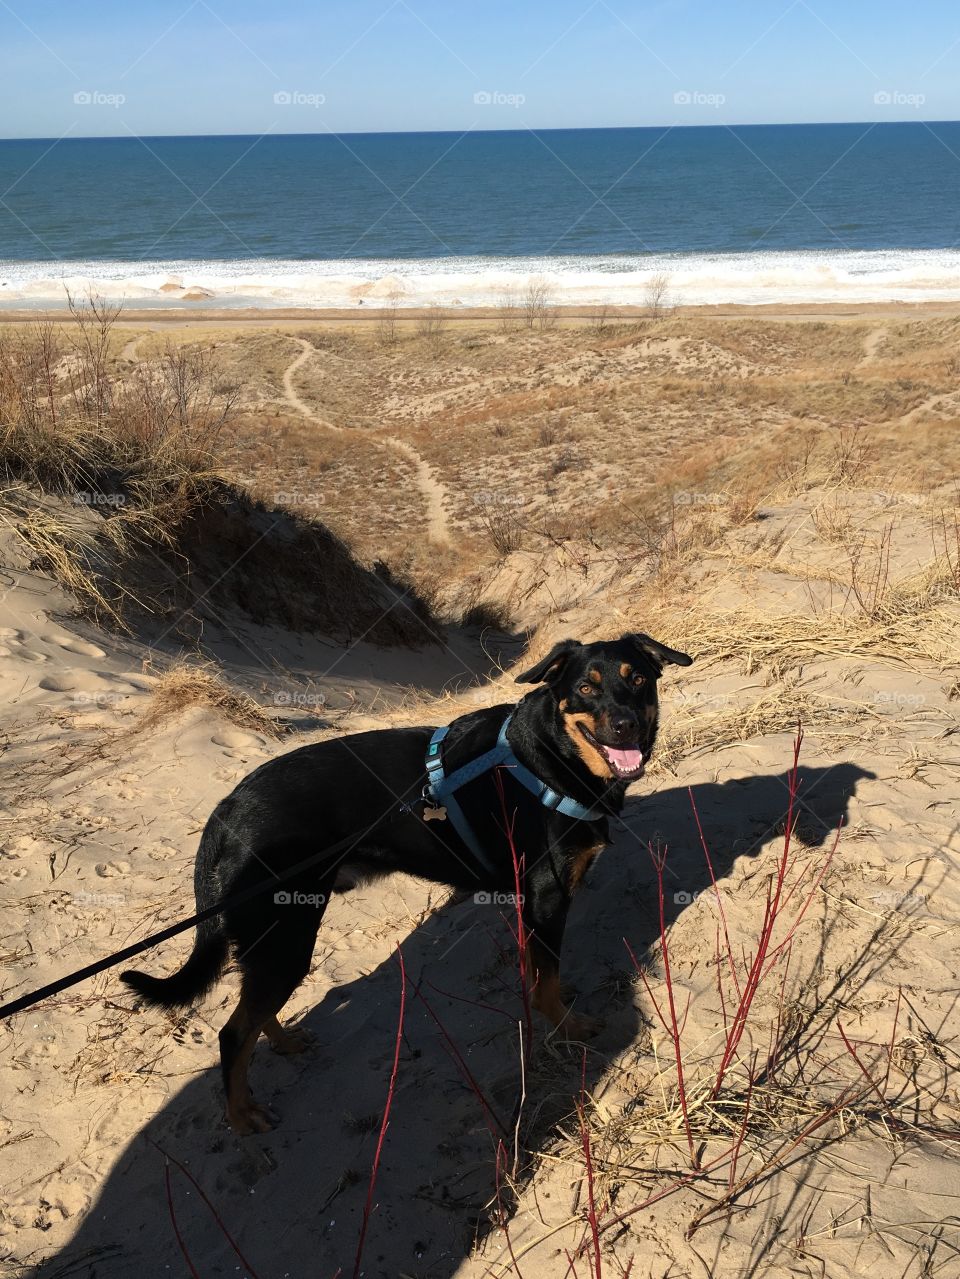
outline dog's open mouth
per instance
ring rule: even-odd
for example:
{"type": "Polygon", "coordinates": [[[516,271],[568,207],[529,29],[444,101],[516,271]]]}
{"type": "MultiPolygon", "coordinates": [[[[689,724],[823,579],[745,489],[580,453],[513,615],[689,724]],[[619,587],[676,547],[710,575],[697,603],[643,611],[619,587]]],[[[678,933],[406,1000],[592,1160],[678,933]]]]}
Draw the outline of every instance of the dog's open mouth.
{"type": "Polygon", "coordinates": [[[609,766],[614,776],[619,780],[634,780],[640,777],[644,771],[643,753],[639,747],[619,748],[607,745],[599,741],[584,724],[580,723],[579,728],[584,737],[595,749],[599,751],[609,766]]]}

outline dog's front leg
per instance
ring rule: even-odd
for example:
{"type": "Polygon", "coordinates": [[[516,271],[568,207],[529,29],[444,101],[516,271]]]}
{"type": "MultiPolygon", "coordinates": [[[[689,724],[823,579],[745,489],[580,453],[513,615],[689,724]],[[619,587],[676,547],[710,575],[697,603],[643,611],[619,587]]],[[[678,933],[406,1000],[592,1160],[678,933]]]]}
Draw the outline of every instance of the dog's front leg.
{"type": "Polygon", "coordinates": [[[523,910],[527,939],[525,959],[527,980],[533,1006],[548,1019],[559,1037],[570,1040],[580,1040],[594,1036],[604,1025],[598,1019],[572,1012],[564,999],[560,981],[560,955],[570,898],[555,885],[542,882],[529,884],[523,910]]]}

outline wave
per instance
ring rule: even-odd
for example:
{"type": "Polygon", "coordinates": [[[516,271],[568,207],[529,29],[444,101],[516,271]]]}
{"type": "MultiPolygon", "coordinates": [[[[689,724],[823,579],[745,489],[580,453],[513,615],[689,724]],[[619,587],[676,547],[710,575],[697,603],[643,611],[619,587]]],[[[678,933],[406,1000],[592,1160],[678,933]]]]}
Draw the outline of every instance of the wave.
{"type": "Polygon", "coordinates": [[[822,250],[628,256],[327,260],[308,261],[271,259],[152,261],[0,262],[0,307],[39,307],[65,303],[66,292],[81,296],[92,290],[104,298],[141,308],[200,303],[221,307],[353,308],[360,305],[412,307],[496,306],[520,298],[532,278],[546,282],[552,301],[569,305],[643,305],[654,277],[667,275],[670,301],[681,305],[960,300],[960,250],[822,250]]]}

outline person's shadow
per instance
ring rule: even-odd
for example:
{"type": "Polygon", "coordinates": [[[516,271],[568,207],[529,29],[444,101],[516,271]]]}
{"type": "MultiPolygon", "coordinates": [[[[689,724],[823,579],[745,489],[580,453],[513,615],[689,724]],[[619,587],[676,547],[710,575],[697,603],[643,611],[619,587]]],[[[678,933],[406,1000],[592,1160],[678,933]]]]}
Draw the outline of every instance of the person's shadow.
{"type": "MultiPolygon", "coordinates": [[[[113,1279],[153,1275],[256,1276],[261,1279],[352,1274],[393,1061],[399,1008],[400,972],[395,955],[366,976],[331,988],[303,1020],[316,1045],[303,1056],[277,1058],[261,1040],[251,1072],[252,1091],[281,1115],[281,1126],[266,1136],[238,1139],[224,1127],[216,1046],[205,1026],[196,1061],[206,1068],[177,1091],[127,1146],[68,1246],[46,1259],[20,1258],[32,1276],[113,1279]]],[[[362,1266],[363,1276],[453,1276],[496,1209],[495,1149],[501,1126],[505,1147],[512,1151],[512,1121],[519,1091],[518,1017],[522,1018],[516,950],[509,931],[510,910],[471,902],[443,907],[399,939],[407,976],[406,1009],[396,1085],[371,1209],[362,1266]]],[[[687,789],[675,786],[629,802],[614,840],[573,905],[564,952],[563,977],[587,994],[576,1006],[606,1018],[606,1029],[587,1047],[587,1091],[601,1078],[608,1060],[636,1040],[642,1026],[626,939],[641,963],[660,933],[655,879],[647,843],[668,847],[664,879],[668,923],[711,883],[687,789]]],[[[734,857],[755,855],[773,836],[788,811],[785,773],[692,788],[718,879],[726,874],[734,857]]],[[[799,819],[804,845],[827,848],[859,780],[873,775],[850,763],[801,770],[799,819]]],[[[551,1059],[553,1092],[558,1058],[569,1077],[568,1115],[580,1093],[583,1052],[576,1047],[551,1059]]],[[[550,1137],[555,1108],[526,1133],[527,1149],[537,1150],[550,1137]]],[[[535,1086],[545,1027],[534,1015],[535,1050],[527,1086],[535,1086]]],[[[338,942],[329,920],[319,933],[318,957],[338,942]]],[[[527,1097],[528,1113],[537,1111],[537,1097],[527,1097]]],[[[183,1018],[187,1035],[200,1019],[183,1018]]]]}

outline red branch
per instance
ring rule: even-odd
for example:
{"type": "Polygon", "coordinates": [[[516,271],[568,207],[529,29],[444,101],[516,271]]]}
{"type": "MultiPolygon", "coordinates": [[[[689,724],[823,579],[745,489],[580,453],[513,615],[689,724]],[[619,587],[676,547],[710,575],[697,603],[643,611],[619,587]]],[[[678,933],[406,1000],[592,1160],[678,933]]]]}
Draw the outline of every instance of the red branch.
{"type": "Polygon", "coordinates": [[[402,950],[398,944],[397,949],[401,978],[400,1004],[396,1037],[394,1058],[385,1106],[370,1176],[354,1267],[353,1278],[358,1279],[369,1219],[372,1211],[374,1189],[384,1141],[389,1122],[398,1071],[405,1015],[406,995],[406,976],[402,950]]]}
{"type": "Polygon", "coordinates": [[[191,1259],[180,1231],[177,1221],[173,1202],[170,1171],[170,1162],[167,1157],[164,1164],[166,1196],[170,1219],[178,1245],[193,1279],[201,1279],[191,1259]]]}

